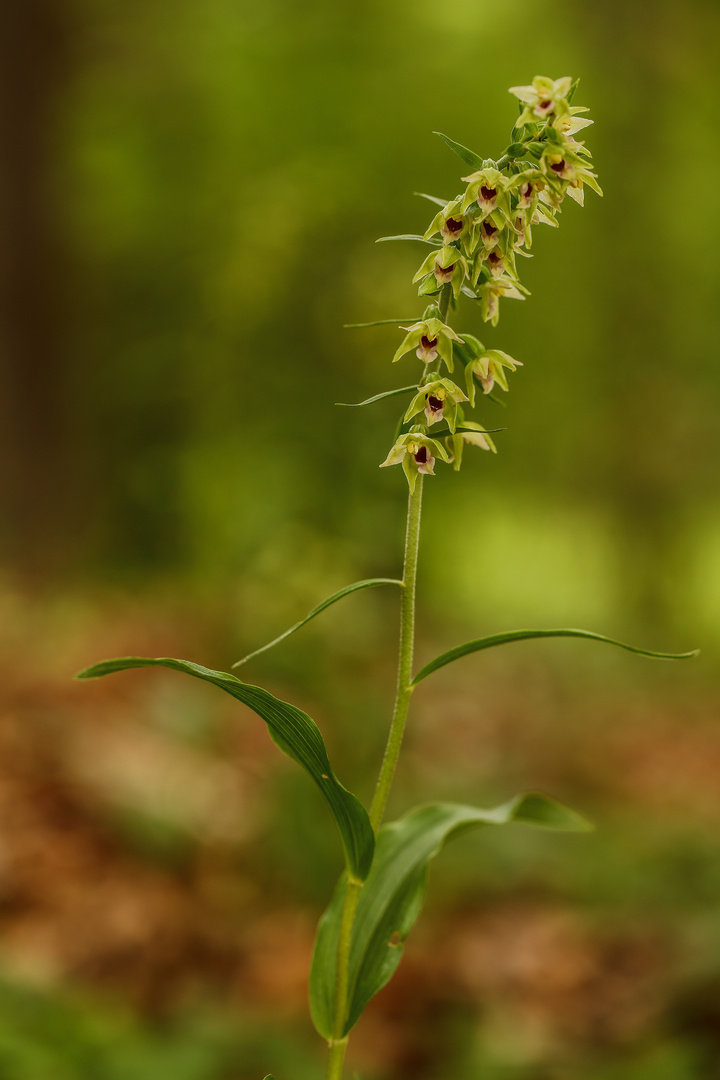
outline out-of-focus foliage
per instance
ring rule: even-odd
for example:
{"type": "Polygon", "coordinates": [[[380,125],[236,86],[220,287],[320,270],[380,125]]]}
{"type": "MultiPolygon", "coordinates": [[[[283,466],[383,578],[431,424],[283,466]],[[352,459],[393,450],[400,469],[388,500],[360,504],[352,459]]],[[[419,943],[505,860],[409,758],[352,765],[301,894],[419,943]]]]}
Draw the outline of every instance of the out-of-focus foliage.
{"type": "Polygon", "coordinates": [[[487,407],[494,426],[505,426],[498,459],[477,461],[467,475],[434,480],[427,504],[433,544],[426,543],[425,566],[448,576],[457,604],[532,618],[597,616],[606,624],[664,621],[684,636],[698,617],[711,636],[720,599],[717,412],[717,220],[709,209],[719,150],[713,137],[719,11],[705,0],[654,6],[652,19],[634,5],[508,2],[364,2],[347,9],[323,0],[263,4],[150,0],[142,4],[78,0],[62,10],[74,33],[59,111],[55,191],[70,268],[66,297],[70,315],[65,352],[76,453],[69,482],[86,493],[83,554],[97,566],[174,567],[221,582],[240,571],[262,582],[282,574],[301,593],[310,575],[322,596],[325,579],[368,568],[380,573],[395,567],[404,493],[398,477],[377,471],[390,443],[396,408],[392,401],[353,415],[332,406],[398,385],[389,361],[400,339],[394,328],[344,332],[342,322],[418,314],[423,307],[408,282],[419,258],[410,245],[373,247],[375,236],[425,228],[428,207],[411,192],[453,193],[458,185],[458,162],[431,131],[439,128],[483,154],[499,154],[518,104],[506,89],[542,71],[577,74],[597,125],[587,131],[606,195],[580,212],[568,205],[562,231],[539,230],[527,274],[533,302],[512,306],[497,329],[482,333],[525,363],[507,412],[487,407]],[[451,516],[470,525],[449,571],[442,564],[451,516]],[[501,546],[511,567],[486,580],[486,549],[501,546]]]}

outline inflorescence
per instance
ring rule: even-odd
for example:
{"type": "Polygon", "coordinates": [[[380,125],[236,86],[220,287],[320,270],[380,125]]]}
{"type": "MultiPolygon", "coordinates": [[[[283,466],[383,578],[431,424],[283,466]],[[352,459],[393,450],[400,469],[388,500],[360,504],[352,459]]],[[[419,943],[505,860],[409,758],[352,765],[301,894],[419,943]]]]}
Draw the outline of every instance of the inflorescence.
{"type": "Polygon", "coordinates": [[[402,464],[412,492],[418,474],[433,474],[437,457],[459,469],[465,442],[496,453],[494,443],[484,426],[465,419],[463,405],[474,407],[477,383],[488,396],[495,386],[508,391],[507,374],[522,365],[503,351],[486,347],[471,334],[458,335],[447,323],[449,309],[464,295],[478,304],[483,321],[497,325],[501,298],[525,299],[529,291],[520,283],[516,257],[531,257],[532,227],[538,223],[557,227],[562,202],[567,195],[583,206],[585,184],[601,195],[587,147],[574,136],[593,122],[581,115],[589,110],[571,104],[577,84],[568,76],[555,80],[539,76],[529,85],[509,89],[520,100],[520,115],[512,131],[510,144],[499,161],[479,159],[474,153],[442,136],[474,171],[464,177],[465,191],[449,202],[425,195],[441,207],[422,237],[413,237],[433,247],[413,278],[420,296],[437,297],[418,322],[403,328],[407,333],[392,362],[413,351],[425,366],[416,394],[403,418],[400,433],[382,466],[402,464]],[[465,366],[465,392],[449,378],[440,376],[441,362],[452,375],[456,358],[465,366]],[[431,436],[428,429],[444,421],[446,428],[431,436]]]}

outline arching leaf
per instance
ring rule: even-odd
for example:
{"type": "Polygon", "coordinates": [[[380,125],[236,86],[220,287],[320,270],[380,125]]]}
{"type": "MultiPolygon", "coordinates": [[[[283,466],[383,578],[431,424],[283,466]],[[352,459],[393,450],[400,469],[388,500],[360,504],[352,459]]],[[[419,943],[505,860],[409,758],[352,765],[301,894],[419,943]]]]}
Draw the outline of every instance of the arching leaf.
{"type": "Polygon", "coordinates": [[[236,668],[258,655],[270,649],[293,634],[326,609],[345,597],[355,592],[381,585],[390,584],[402,586],[402,582],[398,579],[376,578],[359,581],[343,588],[324,600],[310,611],[307,616],[292,626],[283,633],[265,645],[247,655],[233,664],[231,668],[236,668]]]}
{"type": "Polygon", "coordinates": [[[530,629],[499,633],[471,641],[445,652],[423,667],[413,679],[411,685],[415,686],[426,677],[442,667],[466,655],[495,646],[511,642],[536,638],[559,637],[570,637],[585,638],[613,645],[633,653],[655,659],[670,660],[680,660],[692,658],[698,655],[699,650],[681,653],[669,653],[653,651],[636,647],[590,631],[568,628],[559,629],[530,629]]]}
{"type": "MultiPolygon", "coordinates": [[[[555,829],[577,831],[591,828],[588,822],[575,812],[540,794],[532,793],[519,796],[497,808],[485,810],[463,805],[442,803],[419,807],[397,822],[384,826],[378,834],[373,864],[359,897],[351,940],[348,1002],[345,1034],[356,1023],[368,1002],[390,979],[401,959],[403,943],[419,914],[425,894],[428,865],[451,837],[480,825],[500,825],[515,821],[555,829]]],[[[338,933],[348,877],[343,875],[319,924],[310,977],[310,998],[312,1017],[318,1032],[325,1038],[331,1038],[334,1019],[335,976],[338,933]]]]}
{"type": "Polygon", "coordinates": [[[231,674],[210,669],[188,661],[169,658],[124,657],[100,662],[78,673],[77,679],[90,679],[133,668],[161,667],[179,671],[215,685],[246,705],[266,722],[271,736],[280,749],[305,769],[319,788],[336,821],[344,848],[348,871],[355,877],[362,880],[367,876],[373,857],[374,837],[367,812],[359,800],[342,786],[331,768],[322,735],[312,719],[300,709],[275,697],[265,689],[241,682],[231,674]]]}

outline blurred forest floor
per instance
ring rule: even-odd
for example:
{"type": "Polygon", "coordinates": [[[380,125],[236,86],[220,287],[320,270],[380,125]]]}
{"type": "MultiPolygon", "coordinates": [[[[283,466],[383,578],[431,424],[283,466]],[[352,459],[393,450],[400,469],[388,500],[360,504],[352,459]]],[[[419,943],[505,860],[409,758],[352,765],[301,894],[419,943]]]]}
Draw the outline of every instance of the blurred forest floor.
{"type": "MultiPolygon", "coordinates": [[[[72,672],[101,657],[129,653],[186,656],[210,664],[224,629],[217,613],[139,595],[98,604],[78,596],[34,600],[6,590],[2,603],[0,707],[0,936],[4,975],[0,990],[0,1075],[9,1079],[169,1077],[182,1080],[252,1080],[273,1069],[278,1079],[321,1076],[321,1050],[307,1020],[306,985],[315,925],[339,867],[333,837],[312,790],[272,745],[262,724],[230,699],[167,674],[141,672],[88,684],[72,683],[72,672]],[[297,853],[303,829],[310,834],[308,850],[297,853]]],[[[526,786],[543,789],[588,813],[600,826],[593,835],[567,838],[516,828],[461,840],[433,869],[426,916],[410,939],[398,975],[373,1003],[354,1036],[351,1061],[363,1076],[412,1080],[455,1077],[706,1079],[720,1068],[720,861],[720,735],[717,698],[710,689],[691,700],[666,665],[574,669],[570,682],[545,650],[500,650],[478,670],[469,662],[418,695],[400,785],[401,811],[413,801],[447,797],[489,805],[526,786]]],[[[349,766],[318,704],[323,687],[291,687],[274,671],[270,688],[316,715],[346,783],[349,766]]],[[[349,786],[367,798],[372,780],[356,775],[349,786]]],[[[376,671],[381,682],[392,680],[391,664],[376,671]]]]}

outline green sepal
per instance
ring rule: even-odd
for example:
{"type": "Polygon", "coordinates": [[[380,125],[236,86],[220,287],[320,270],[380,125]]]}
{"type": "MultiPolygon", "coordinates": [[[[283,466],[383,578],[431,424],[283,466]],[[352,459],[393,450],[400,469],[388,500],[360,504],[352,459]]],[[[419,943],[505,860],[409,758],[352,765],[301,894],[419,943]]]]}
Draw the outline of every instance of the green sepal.
{"type": "MultiPolygon", "coordinates": [[[[350,1031],[371,999],[391,978],[401,959],[403,943],[420,913],[426,889],[428,866],[449,839],[475,827],[519,822],[557,830],[584,831],[592,827],[582,816],[541,794],[523,794],[498,807],[487,810],[457,804],[439,803],[418,807],[401,820],[384,826],[378,834],[373,864],[359,897],[351,938],[347,1006],[343,1035],[350,1031]]],[[[347,880],[344,874],[319,924],[310,976],[310,1003],[313,1022],[321,1036],[331,1039],[334,1022],[337,943],[347,880]]]]}
{"type": "Polygon", "coordinates": [[[334,817],[340,833],[349,872],[361,881],[366,877],[372,862],[374,847],[374,834],[366,810],[357,798],[343,787],[331,768],[323,738],[314,721],[300,709],[275,697],[263,688],[244,683],[229,673],[213,670],[191,662],[172,658],[123,657],[100,662],[78,673],[75,677],[79,679],[91,679],[133,668],[162,667],[181,672],[211,683],[246,705],[266,722],[271,738],[281,750],[307,771],[320,790],[334,817]]]}
{"type": "Polygon", "coordinates": [[[530,629],[505,632],[477,639],[456,647],[442,654],[426,665],[416,674],[410,685],[414,687],[429,675],[446,665],[469,654],[495,646],[511,642],[537,638],[560,637],[572,637],[585,638],[613,645],[633,653],[655,659],[670,660],[680,660],[693,658],[699,654],[698,649],[682,653],[666,653],[639,648],[593,632],[570,628],[535,630],[530,629]]]}

